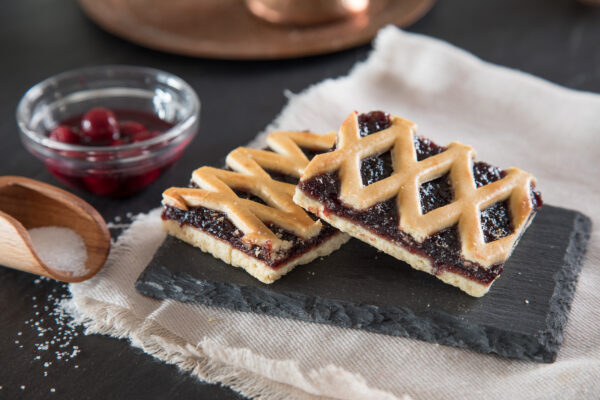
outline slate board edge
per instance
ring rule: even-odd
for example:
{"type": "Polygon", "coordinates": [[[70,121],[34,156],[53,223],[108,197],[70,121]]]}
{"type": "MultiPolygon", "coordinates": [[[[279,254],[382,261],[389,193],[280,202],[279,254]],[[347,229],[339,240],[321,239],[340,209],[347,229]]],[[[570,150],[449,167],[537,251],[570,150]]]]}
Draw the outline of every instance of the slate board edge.
{"type": "Polygon", "coordinates": [[[417,314],[406,308],[386,308],[364,304],[355,304],[296,293],[277,294],[262,288],[251,286],[239,286],[227,283],[199,280],[186,273],[173,273],[163,266],[155,266],[145,269],[136,282],[135,287],[143,295],[160,299],[173,299],[184,302],[190,302],[240,311],[257,313],[311,322],[324,323],[347,328],[360,329],[376,333],[406,337],[513,358],[549,363],[555,360],[563,337],[562,332],[566,324],[568,314],[591,230],[591,220],[577,211],[562,269],[554,276],[558,283],[551,299],[551,311],[548,316],[545,330],[533,336],[504,331],[496,328],[467,323],[459,318],[440,311],[435,311],[417,314]],[[479,334],[471,334],[475,328],[479,334]],[[286,299],[283,304],[277,299],[286,299]]]}
{"type": "Polygon", "coordinates": [[[558,283],[551,299],[551,310],[548,316],[547,323],[548,329],[541,334],[541,341],[547,349],[547,354],[543,362],[554,362],[557,356],[559,347],[562,343],[563,339],[563,331],[566,326],[580,271],[582,267],[588,244],[591,235],[592,223],[591,219],[583,214],[576,212],[573,230],[571,234],[569,245],[565,254],[564,265],[565,267],[558,271],[555,280],[558,283]]]}
{"type": "Polygon", "coordinates": [[[540,362],[546,362],[548,355],[539,338],[525,335],[509,334],[505,331],[469,324],[460,319],[440,311],[423,314],[416,314],[407,308],[392,308],[386,309],[376,306],[360,304],[354,305],[349,303],[294,293],[289,293],[285,298],[285,303],[280,303],[277,297],[285,297],[256,287],[242,287],[226,283],[197,280],[186,273],[173,273],[164,267],[155,266],[151,271],[142,273],[134,286],[143,295],[159,299],[172,299],[245,312],[250,312],[310,322],[324,323],[345,328],[360,329],[375,333],[412,338],[434,343],[469,349],[484,353],[495,353],[504,357],[524,359],[540,362]],[[196,286],[193,291],[173,289],[175,287],[189,286],[193,281],[196,286]],[[472,334],[474,329],[486,332],[482,334],[472,334]],[[162,281],[163,285],[155,284],[156,279],[162,281]],[[479,340],[484,334],[487,340],[479,340]],[[503,343],[512,343],[504,347],[503,343]]]}

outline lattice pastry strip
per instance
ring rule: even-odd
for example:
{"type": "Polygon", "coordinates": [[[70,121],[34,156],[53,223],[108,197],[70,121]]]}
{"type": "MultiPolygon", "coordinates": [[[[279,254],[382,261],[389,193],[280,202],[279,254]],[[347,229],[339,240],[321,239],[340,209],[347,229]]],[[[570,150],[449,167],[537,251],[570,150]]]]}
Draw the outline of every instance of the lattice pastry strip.
{"type": "Polygon", "coordinates": [[[163,194],[163,204],[185,210],[189,207],[203,207],[225,213],[232,222],[243,234],[242,241],[248,244],[268,247],[275,251],[288,249],[291,243],[278,237],[265,223],[272,223],[306,240],[318,235],[322,226],[320,221],[315,221],[300,207],[292,201],[295,185],[272,179],[264,169],[299,178],[309,161],[299,146],[318,151],[325,151],[332,147],[335,140],[335,132],[323,135],[306,132],[290,132],[278,131],[267,136],[267,143],[273,151],[252,149],[240,147],[234,150],[227,156],[226,163],[232,171],[203,166],[192,173],[192,181],[198,188],[169,188],[163,194]],[[262,199],[267,205],[237,196],[235,190],[249,193],[262,199]]]}
{"type": "Polygon", "coordinates": [[[397,117],[391,117],[391,127],[365,137],[360,137],[358,113],[354,112],[344,122],[339,131],[335,151],[317,155],[305,170],[301,181],[329,172],[337,171],[341,182],[340,201],[359,211],[396,196],[399,213],[399,228],[419,242],[444,229],[457,224],[464,258],[486,267],[507,260],[516,241],[529,221],[533,206],[530,196],[531,185],[535,183],[535,178],[529,174],[516,168],[505,169],[505,176],[494,182],[476,189],[472,170],[475,152],[471,147],[455,142],[451,143],[446,150],[421,161],[417,160],[415,146],[416,125],[410,121],[397,117]],[[481,210],[507,199],[512,219],[513,233],[490,243],[485,242],[480,220],[481,210]],[[420,185],[449,173],[455,199],[451,203],[422,215],[419,191],[420,185]],[[362,183],[361,164],[363,159],[386,152],[391,149],[393,172],[389,177],[366,186],[362,183]]]}

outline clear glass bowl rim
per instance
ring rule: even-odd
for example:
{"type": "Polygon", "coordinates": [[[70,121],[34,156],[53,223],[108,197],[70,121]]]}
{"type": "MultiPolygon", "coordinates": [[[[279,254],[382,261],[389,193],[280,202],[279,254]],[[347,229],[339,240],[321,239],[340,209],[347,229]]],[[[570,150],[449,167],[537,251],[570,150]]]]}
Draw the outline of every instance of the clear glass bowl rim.
{"type": "Polygon", "coordinates": [[[86,67],[69,70],[49,77],[31,87],[23,96],[17,105],[16,116],[17,124],[22,134],[30,141],[43,148],[48,150],[103,154],[146,148],[165,142],[170,141],[185,133],[190,134],[190,128],[197,123],[200,109],[200,101],[192,87],[181,78],[169,72],[153,68],[128,65],[105,65],[101,66],[86,67]],[[29,106],[35,103],[48,88],[63,80],[78,76],[92,74],[100,74],[109,70],[113,70],[117,76],[121,72],[143,76],[148,76],[177,90],[189,97],[191,104],[184,118],[163,134],[145,141],[115,146],[92,146],[78,145],[58,142],[29,129],[28,124],[31,119],[26,117],[33,114],[29,106]]]}

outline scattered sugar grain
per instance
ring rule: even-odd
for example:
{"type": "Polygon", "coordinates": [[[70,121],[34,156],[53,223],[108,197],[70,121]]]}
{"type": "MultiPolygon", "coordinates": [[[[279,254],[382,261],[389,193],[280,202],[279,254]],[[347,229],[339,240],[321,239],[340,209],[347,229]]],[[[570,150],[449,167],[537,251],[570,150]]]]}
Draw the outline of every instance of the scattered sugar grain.
{"type": "MultiPolygon", "coordinates": [[[[37,317],[33,317],[24,321],[24,325],[31,327],[31,333],[39,339],[31,344],[33,352],[32,357],[34,362],[38,363],[42,377],[49,379],[54,366],[58,363],[68,363],[81,353],[80,347],[73,343],[77,335],[78,326],[65,308],[69,296],[65,291],[66,285],[53,287],[51,293],[46,296],[34,296],[30,298],[38,303],[32,304],[32,312],[43,307],[46,312],[37,317]]],[[[23,349],[23,337],[28,332],[18,331],[13,341],[19,349],[23,349]]],[[[34,314],[39,315],[38,310],[34,314]]]]}
{"type": "Polygon", "coordinates": [[[28,230],[35,250],[42,261],[51,267],[62,272],[70,272],[74,277],[86,275],[87,271],[85,267],[85,263],[87,259],[87,253],[84,241],[74,230],[65,227],[47,226],[28,230]]]}
{"type": "Polygon", "coordinates": [[[41,284],[43,282],[48,281],[51,279],[46,277],[40,276],[40,277],[34,280],[34,284],[37,285],[41,284]]]}

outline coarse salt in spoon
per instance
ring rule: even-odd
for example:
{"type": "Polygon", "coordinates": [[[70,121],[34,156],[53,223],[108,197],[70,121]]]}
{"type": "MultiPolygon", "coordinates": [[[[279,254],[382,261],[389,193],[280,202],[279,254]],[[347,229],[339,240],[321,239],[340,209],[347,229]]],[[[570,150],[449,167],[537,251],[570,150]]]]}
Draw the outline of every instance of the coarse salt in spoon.
{"type": "Polygon", "coordinates": [[[97,273],[106,261],[110,247],[110,236],[105,221],[93,207],[75,195],[53,186],[27,178],[11,176],[0,177],[0,264],[5,266],[67,282],[78,282],[88,279],[97,273]],[[53,233],[56,240],[52,245],[50,237],[53,233]],[[83,242],[85,254],[80,243],[83,242]]]}
{"type": "Polygon", "coordinates": [[[87,252],[84,241],[79,234],[73,230],[65,227],[48,226],[30,229],[28,232],[32,241],[34,249],[41,261],[56,270],[65,272],[69,272],[75,277],[83,276],[88,272],[85,263],[87,259],[87,252]]]}

